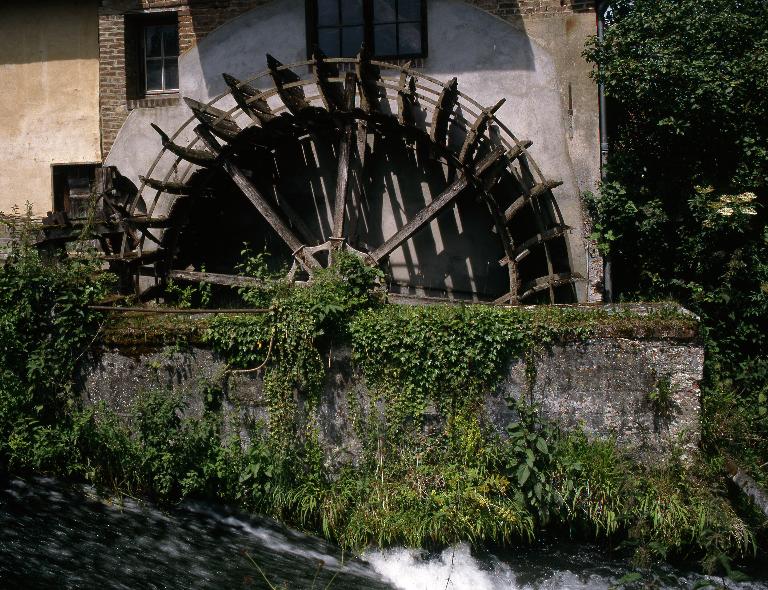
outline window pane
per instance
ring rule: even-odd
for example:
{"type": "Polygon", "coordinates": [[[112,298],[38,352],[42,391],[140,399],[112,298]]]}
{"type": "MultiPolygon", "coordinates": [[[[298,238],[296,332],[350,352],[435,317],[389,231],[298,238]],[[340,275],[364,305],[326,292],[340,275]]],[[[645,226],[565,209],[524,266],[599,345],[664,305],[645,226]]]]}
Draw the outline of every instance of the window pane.
{"type": "Polygon", "coordinates": [[[178,89],[179,85],[178,66],[178,59],[176,58],[165,59],[165,85],[164,89],[167,90],[178,89]]]}
{"type": "Polygon", "coordinates": [[[374,11],[373,15],[374,23],[389,22],[394,22],[396,19],[395,0],[374,0],[374,11]]]}
{"type": "Polygon", "coordinates": [[[162,60],[156,59],[146,61],[146,90],[153,91],[162,90],[162,60]]]}
{"type": "Polygon", "coordinates": [[[336,25],[339,24],[339,9],[338,0],[317,0],[318,14],[318,26],[336,25]]]}
{"type": "Polygon", "coordinates": [[[157,26],[148,26],[145,31],[145,39],[146,57],[161,57],[162,28],[157,26]]]}
{"type": "Polygon", "coordinates": [[[398,0],[398,21],[418,21],[421,17],[421,0],[398,0]]]}
{"type": "Polygon", "coordinates": [[[347,25],[363,25],[363,9],[362,0],[341,0],[341,5],[342,13],[341,11],[342,24],[347,25]]]}
{"type": "Polygon", "coordinates": [[[399,24],[399,54],[420,54],[422,50],[421,41],[421,25],[418,23],[399,24]]]}
{"type": "Polygon", "coordinates": [[[396,32],[396,25],[392,25],[376,25],[374,28],[374,51],[377,56],[397,55],[396,32]]]}
{"type": "Polygon", "coordinates": [[[356,55],[360,49],[363,41],[363,26],[358,27],[344,27],[342,30],[342,57],[351,57],[356,55]]]}
{"type": "Polygon", "coordinates": [[[339,34],[339,28],[322,28],[318,30],[318,45],[321,51],[326,55],[332,57],[337,57],[340,55],[339,34]]]}
{"type": "Polygon", "coordinates": [[[163,35],[164,49],[166,57],[179,55],[179,49],[178,28],[175,26],[164,27],[163,35]]]}

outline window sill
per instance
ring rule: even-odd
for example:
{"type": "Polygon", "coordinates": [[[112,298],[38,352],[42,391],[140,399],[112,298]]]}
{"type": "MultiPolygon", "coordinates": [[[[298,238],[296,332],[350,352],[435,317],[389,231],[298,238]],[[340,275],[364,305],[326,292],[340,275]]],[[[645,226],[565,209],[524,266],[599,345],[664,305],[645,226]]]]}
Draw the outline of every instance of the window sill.
{"type": "Polygon", "coordinates": [[[180,104],[180,95],[177,93],[168,93],[170,94],[151,95],[138,99],[129,99],[127,102],[127,107],[129,111],[137,108],[151,108],[175,106],[180,104]]]}

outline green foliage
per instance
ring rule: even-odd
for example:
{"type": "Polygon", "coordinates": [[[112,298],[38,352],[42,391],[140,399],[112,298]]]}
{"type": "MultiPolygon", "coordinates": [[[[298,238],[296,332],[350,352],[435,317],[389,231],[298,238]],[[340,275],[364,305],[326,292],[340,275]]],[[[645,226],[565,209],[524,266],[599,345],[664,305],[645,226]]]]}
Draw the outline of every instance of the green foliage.
{"type": "Polygon", "coordinates": [[[598,66],[596,73],[612,103],[608,114],[613,125],[611,158],[599,197],[587,197],[594,219],[595,237],[603,252],[612,259],[614,289],[621,298],[676,299],[702,317],[702,333],[707,347],[706,382],[703,392],[703,428],[705,447],[715,452],[726,450],[739,458],[749,471],[756,472],[768,462],[768,413],[765,409],[765,384],[768,380],[768,155],[768,101],[759,98],[768,94],[768,4],[763,0],[620,0],[610,3],[612,11],[602,44],[594,39],[584,55],[598,66]]]}
{"type": "MultiPolygon", "coordinates": [[[[481,394],[496,385],[512,355],[527,358],[557,340],[589,338],[600,330],[632,330],[636,316],[546,308],[531,310],[476,306],[385,307],[374,288],[381,274],[343,252],[304,289],[270,278],[241,292],[242,298],[269,310],[268,314],[216,317],[208,323],[204,337],[229,361],[231,370],[263,370],[263,390],[269,406],[269,424],[254,423],[244,432],[229,420],[238,415],[223,403],[224,382],[206,383],[194,397],[203,401],[201,408],[171,391],[144,391],[125,415],[117,416],[103,407],[82,409],[71,386],[75,365],[93,338],[97,324],[86,308],[105,289],[87,262],[66,260],[45,263],[27,240],[17,244],[0,276],[0,365],[5,377],[0,385],[0,458],[15,471],[33,470],[80,479],[171,504],[189,497],[216,499],[265,514],[355,548],[396,543],[421,546],[467,540],[475,543],[531,541],[546,531],[636,543],[640,555],[698,556],[713,566],[745,552],[751,540],[749,529],[734,511],[706,465],[639,466],[621,454],[610,441],[589,441],[582,433],[566,434],[540,418],[538,409],[522,400],[510,401],[516,417],[505,433],[497,433],[482,417],[481,394]],[[366,378],[380,395],[355,418],[363,450],[357,464],[330,471],[319,439],[316,405],[325,375],[325,356],[333,342],[348,342],[366,378]],[[434,404],[445,422],[428,424],[424,411],[434,404]],[[390,414],[381,417],[376,409],[383,400],[390,414]]],[[[266,277],[263,258],[255,257],[245,270],[266,277]]],[[[672,312],[660,309],[658,319],[673,325],[685,321],[672,312]]]]}
{"type": "Polygon", "coordinates": [[[394,424],[402,423],[405,419],[418,420],[431,402],[440,410],[454,413],[477,402],[481,393],[497,384],[511,357],[523,355],[551,343],[556,337],[586,338],[595,326],[598,316],[581,315],[582,324],[573,320],[576,314],[566,309],[523,310],[484,306],[386,306],[362,311],[352,319],[349,330],[356,362],[362,367],[367,379],[385,398],[394,424]]]}
{"type": "Polygon", "coordinates": [[[763,0],[732,2],[725,0],[617,0],[610,3],[611,13],[602,44],[595,39],[587,48],[586,58],[599,65],[598,79],[604,83],[607,95],[620,106],[611,116],[621,116],[619,128],[614,136],[617,164],[628,166],[638,179],[645,173],[647,184],[671,185],[669,190],[707,176],[721,185],[736,185],[752,189],[765,186],[768,181],[768,105],[757,97],[764,96],[768,87],[768,8],[763,0]],[[640,158],[632,163],[632,155],[640,158]]]}
{"type": "Polygon", "coordinates": [[[521,503],[527,503],[536,514],[543,525],[548,523],[552,511],[561,509],[566,497],[573,491],[575,479],[581,468],[578,462],[558,464],[556,449],[552,446],[557,440],[557,433],[553,425],[540,421],[537,408],[522,401],[509,400],[510,405],[516,410],[517,419],[508,426],[509,441],[507,459],[507,469],[513,473],[518,486],[517,497],[521,503]],[[559,490],[551,476],[557,465],[561,469],[561,490],[559,490]],[[565,492],[565,498],[561,492],[565,492]]]}
{"type": "Polygon", "coordinates": [[[243,300],[252,305],[270,309],[269,314],[245,316],[218,316],[212,322],[203,337],[238,370],[264,370],[264,389],[269,403],[271,435],[287,444],[296,431],[294,390],[306,393],[310,402],[316,400],[325,375],[322,353],[335,338],[344,338],[347,319],[358,310],[378,304],[380,300],[372,288],[381,277],[380,270],[368,266],[355,256],[343,251],[334,253],[334,265],[318,272],[307,287],[297,287],[278,278],[266,269],[266,255],[252,255],[246,250],[247,258],[240,269],[264,281],[260,285],[240,287],[239,291],[243,300]]]}
{"type": "MultiPolygon", "coordinates": [[[[8,257],[0,271],[0,464],[9,463],[15,467],[44,469],[69,452],[68,435],[62,435],[54,427],[69,419],[69,410],[78,404],[72,389],[75,363],[85,354],[98,326],[97,318],[86,307],[103,296],[106,290],[106,278],[96,273],[97,266],[86,257],[61,261],[44,259],[34,246],[34,228],[29,214],[21,223],[10,227],[13,239],[8,257]]],[[[70,427],[76,430],[80,426],[73,422],[70,427]]]]}
{"type": "Polygon", "coordinates": [[[666,419],[671,415],[673,403],[672,396],[671,379],[666,375],[659,378],[654,389],[648,393],[648,400],[653,410],[654,414],[657,419],[666,419]]]}
{"type": "MultiPolygon", "coordinates": [[[[165,287],[165,299],[176,307],[182,309],[189,309],[195,307],[207,307],[211,305],[213,296],[211,284],[203,282],[196,286],[192,285],[181,286],[171,279],[167,283],[165,287]]],[[[201,272],[205,272],[204,266],[201,272]]]]}

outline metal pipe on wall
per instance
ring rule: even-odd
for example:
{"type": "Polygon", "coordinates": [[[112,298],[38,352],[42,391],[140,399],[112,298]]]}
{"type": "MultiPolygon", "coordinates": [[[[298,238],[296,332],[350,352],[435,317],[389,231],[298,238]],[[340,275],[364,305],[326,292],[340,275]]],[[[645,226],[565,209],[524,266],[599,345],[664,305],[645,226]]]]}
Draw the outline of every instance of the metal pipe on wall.
{"type": "MultiPolygon", "coordinates": [[[[604,82],[600,81],[598,85],[599,115],[600,151],[600,170],[601,178],[605,178],[605,172],[609,149],[607,125],[607,111],[604,82]]],[[[614,298],[612,280],[612,263],[610,254],[606,254],[603,260],[603,282],[604,296],[607,302],[613,302],[614,298]]],[[[605,14],[609,6],[609,0],[598,0],[596,9],[597,29],[597,34],[598,42],[602,44],[604,36],[605,14]]]]}

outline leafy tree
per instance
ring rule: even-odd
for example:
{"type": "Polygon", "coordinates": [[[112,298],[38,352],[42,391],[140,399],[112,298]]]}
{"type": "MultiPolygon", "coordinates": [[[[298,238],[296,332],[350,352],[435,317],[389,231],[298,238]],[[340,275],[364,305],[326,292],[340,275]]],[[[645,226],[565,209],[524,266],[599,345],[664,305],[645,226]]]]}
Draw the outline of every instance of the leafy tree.
{"type": "Polygon", "coordinates": [[[755,467],[768,460],[766,401],[768,377],[768,61],[768,3],[764,0],[617,0],[611,3],[604,40],[592,39],[584,55],[597,66],[595,76],[603,85],[611,103],[612,151],[600,198],[589,197],[595,220],[595,235],[603,251],[614,259],[614,288],[621,298],[676,298],[702,316],[708,351],[708,389],[705,393],[705,428],[711,444],[744,452],[755,467]],[[714,416],[727,416],[730,429],[714,416]]]}

